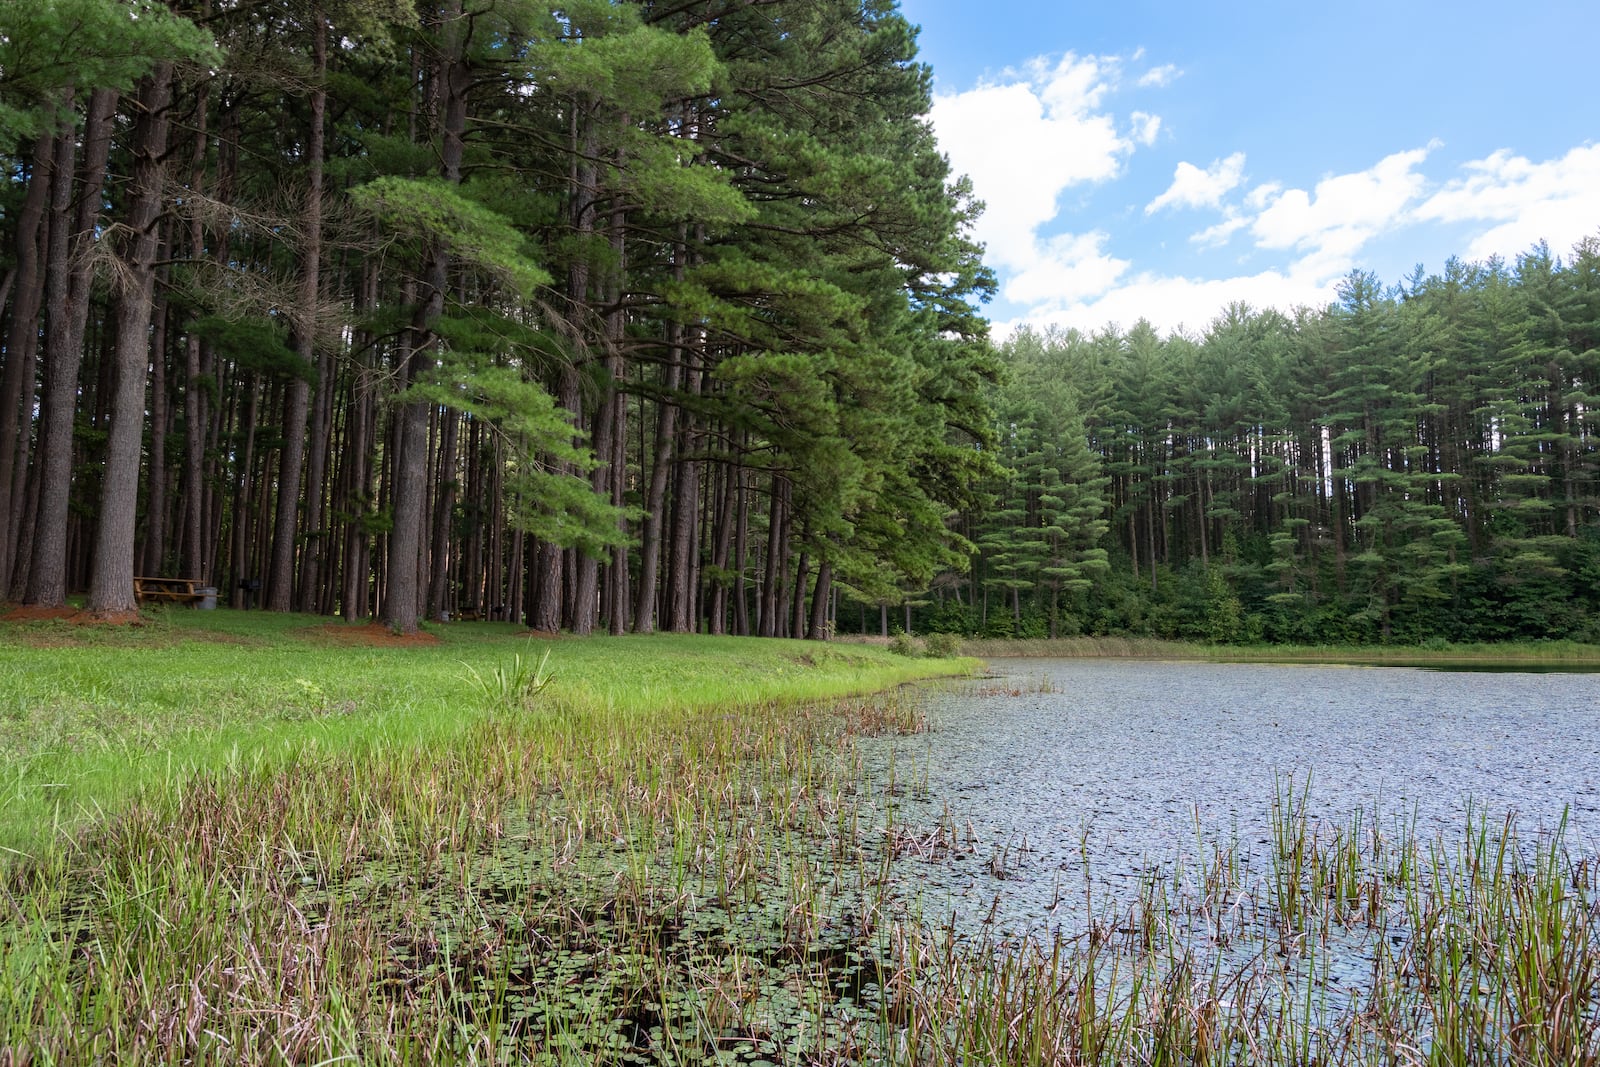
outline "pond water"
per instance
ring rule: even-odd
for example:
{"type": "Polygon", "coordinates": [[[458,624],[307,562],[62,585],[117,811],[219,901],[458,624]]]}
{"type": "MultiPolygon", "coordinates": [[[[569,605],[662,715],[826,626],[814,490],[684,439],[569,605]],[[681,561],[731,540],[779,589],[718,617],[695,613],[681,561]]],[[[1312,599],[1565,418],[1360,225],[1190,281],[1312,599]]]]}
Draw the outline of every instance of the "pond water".
{"type": "Polygon", "coordinates": [[[1508,814],[1525,840],[1564,825],[1567,850],[1594,856],[1600,848],[1600,680],[1586,674],[1448,672],[1422,669],[1090,660],[1014,660],[996,664],[991,675],[930,696],[928,733],[862,742],[864,770],[880,798],[878,815],[901,846],[897,873],[928,919],[952,919],[958,928],[1073,935],[1082,927],[1087,899],[1095,909],[1132,904],[1151,874],[1181,870],[1221,848],[1264,877],[1272,842],[1274,802],[1292,795],[1312,819],[1345,826],[1360,811],[1365,830],[1459,843],[1471,817],[1502,827],[1508,814]]]}

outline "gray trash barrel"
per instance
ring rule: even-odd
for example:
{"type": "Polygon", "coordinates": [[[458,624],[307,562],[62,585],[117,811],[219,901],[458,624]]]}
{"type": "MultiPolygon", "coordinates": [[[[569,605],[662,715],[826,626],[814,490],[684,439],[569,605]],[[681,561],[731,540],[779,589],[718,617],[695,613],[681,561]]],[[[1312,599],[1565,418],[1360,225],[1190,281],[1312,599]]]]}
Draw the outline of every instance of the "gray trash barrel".
{"type": "Polygon", "coordinates": [[[200,587],[198,591],[201,598],[196,606],[200,610],[215,610],[217,606],[217,595],[218,591],[216,587],[200,587]]]}

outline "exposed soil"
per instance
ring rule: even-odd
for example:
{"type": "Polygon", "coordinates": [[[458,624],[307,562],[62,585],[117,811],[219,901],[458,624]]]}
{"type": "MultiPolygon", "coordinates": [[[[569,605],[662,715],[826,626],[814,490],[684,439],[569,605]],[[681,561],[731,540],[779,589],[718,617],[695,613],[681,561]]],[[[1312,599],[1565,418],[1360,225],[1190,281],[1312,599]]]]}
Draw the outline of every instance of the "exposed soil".
{"type": "Polygon", "coordinates": [[[105,612],[91,612],[70,607],[25,606],[7,606],[4,614],[0,614],[0,622],[22,622],[63,621],[78,625],[138,626],[145,622],[137,611],[105,612]]]}
{"type": "Polygon", "coordinates": [[[340,645],[368,647],[430,647],[441,643],[437,635],[420,630],[414,634],[406,635],[396,633],[381,623],[376,622],[360,625],[353,625],[335,622],[309,628],[301,632],[312,638],[340,645]]]}

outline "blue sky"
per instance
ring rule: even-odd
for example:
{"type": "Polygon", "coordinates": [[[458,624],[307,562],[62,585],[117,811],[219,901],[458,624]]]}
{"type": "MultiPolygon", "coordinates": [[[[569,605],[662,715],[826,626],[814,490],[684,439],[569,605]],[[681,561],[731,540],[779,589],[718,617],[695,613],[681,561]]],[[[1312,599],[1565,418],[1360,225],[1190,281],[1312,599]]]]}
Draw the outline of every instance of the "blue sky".
{"type": "Polygon", "coordinates": [[[1600,2],[1348,2],[1337,4],[1123,2],[1090,4],[1015,0],[902,0],[902,13],[921,28],[921,56],[935,71],[934,129],[957,172],[969,174],[988,209],[977,230],[1001,289],[988,310],[1000,338],[1021,322],[1094,329],[1146,317],[1163,330],[1201,331],[1232,300],[1258,307],[1324,303],[1350,268],[1373,269],[1385,283],[1397,283],[1419,263],[1436,272],[1451,254],[1478,260],[1496,253],[1510,261],[1541,238],[1559,255],[1584,236],[1600,234],[1600,109],[1591,54],[1600,38],[1600,2]]]}

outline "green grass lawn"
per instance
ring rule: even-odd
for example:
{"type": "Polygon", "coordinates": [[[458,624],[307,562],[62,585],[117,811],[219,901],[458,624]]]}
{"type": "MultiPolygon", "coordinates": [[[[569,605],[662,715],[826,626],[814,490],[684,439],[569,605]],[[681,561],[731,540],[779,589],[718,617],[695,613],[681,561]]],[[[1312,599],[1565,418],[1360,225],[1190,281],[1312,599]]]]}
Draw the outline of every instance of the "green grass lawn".
{"type": "Polygon", "coordinates": [[[423,643],[378,647],[365,643],[372,631],[311,616],[182,608],[151,611],[139,626],[96,628],[64,622],[0,623],[0,850],[28,855],[121,808],[136,796],[173,792],[198,771],[269,766],[311,751],[326,753],[446,746],[486,716],[508,711],[479,683],[544,657],[554,680],[524,714],[605,712],[642,717],[774,701],[799,702],[874,691],[912,680],[973,669],[971,661],[912,659],[861,646],[683,635],[534,639],[510,623],[463,623],[429,626],[423,643]]]}

